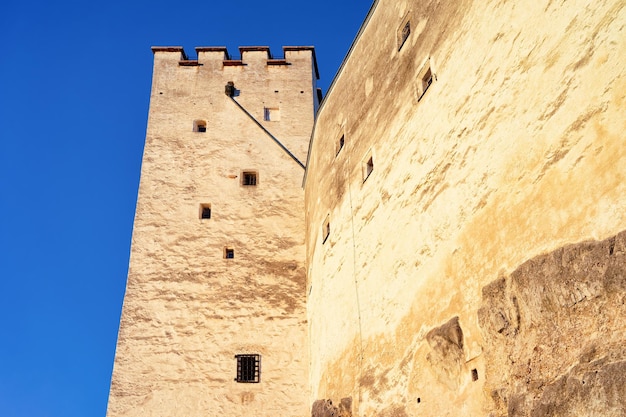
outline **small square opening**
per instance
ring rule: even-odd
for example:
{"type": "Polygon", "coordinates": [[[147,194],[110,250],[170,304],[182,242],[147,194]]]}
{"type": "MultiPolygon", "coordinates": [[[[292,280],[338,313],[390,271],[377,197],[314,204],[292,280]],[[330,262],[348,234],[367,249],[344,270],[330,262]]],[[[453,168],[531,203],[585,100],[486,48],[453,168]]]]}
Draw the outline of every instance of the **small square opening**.
{"type": "Polygon", "coordinates": [[[246,171],[242,172],[242,185],[247,186],[256,186],[257,184],[257,172],[251,171],[246,171]]]}
{"type": "Polygon", "coordinates": [[[225,247],[224,250],[224,258],[227,259],[234,259],[234,249],[232,248],[225,247]]]}
{"type": "Polygon", "coordinates": [[[478,370],[476,369],[472,369],[471,373],[472,377],[472,381],[477,381],[478,379],[478,370]]]}
{"type": "Polygon", "coordinates": [[[280,121],[280,112],[278,108],[274,108],[264,107],[264,120],[267,121],[280,121]]]}
{"type": "Polygon", "coordinates": [[[197,132],[206,132],[207,125],[205,120],[195,120],[194,123],[194,131],[197,132]]]}
{"type": "Polygon", "coordinates": [[[211,219],[211,205],[207,203],[205,203],[200,205],[200,219],[211,219]]]}

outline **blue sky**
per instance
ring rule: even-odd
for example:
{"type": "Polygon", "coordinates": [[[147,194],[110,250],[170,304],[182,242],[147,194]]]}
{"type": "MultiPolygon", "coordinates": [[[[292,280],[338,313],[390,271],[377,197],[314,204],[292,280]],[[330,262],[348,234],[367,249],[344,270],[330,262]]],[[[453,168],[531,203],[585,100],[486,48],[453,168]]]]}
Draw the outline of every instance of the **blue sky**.
{"type": "Polygon", "coordinates": [[[182,45],[190,56],[195,56],[195,46],[227,46],[232,54],[238,56],[237,46],[268,45],[276,56],[281,55],[283,45],[315,45],[321,78],[320,85],[325,93],[370,7],[371,0],[269,1],[198,2],[183,0],[177,2],[117,0],[106,2],[3,0],[0,5],[0,232],[0,417],[104,417],[127,272],[130,243],[148,109],[152,69],[151,46],[182,45]]]}

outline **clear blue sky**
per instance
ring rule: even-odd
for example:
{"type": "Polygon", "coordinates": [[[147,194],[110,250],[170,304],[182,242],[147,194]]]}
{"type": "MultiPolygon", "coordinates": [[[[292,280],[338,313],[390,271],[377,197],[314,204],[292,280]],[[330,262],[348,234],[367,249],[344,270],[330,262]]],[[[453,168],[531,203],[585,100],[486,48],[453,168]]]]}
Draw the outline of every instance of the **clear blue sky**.
{"type": "Polygon", "coordinates": [[[196,46],[227,46],[232,55],[238,55],[237,46],[267,45],[279,56],[283,45],[315,45],[321,77],[320,87],[327,89],[371,5],[371,0],[267,1],[127,1],[113,0],[108,2],[3,0],[0,4],[0,254],[0,417],[104,417],[126,278],[132,228],[149,101],[153,58],[150,46],[182,45],[191,57],[196,46]]]}

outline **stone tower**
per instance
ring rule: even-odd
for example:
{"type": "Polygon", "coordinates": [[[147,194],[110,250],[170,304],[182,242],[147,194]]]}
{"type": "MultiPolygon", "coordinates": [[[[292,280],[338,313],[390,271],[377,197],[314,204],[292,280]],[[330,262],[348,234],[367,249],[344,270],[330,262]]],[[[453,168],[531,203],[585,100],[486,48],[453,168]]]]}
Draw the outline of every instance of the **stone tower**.
{"type": "Polygon", "coordinates": [[[318,103],[316,91],[317,69],[313,47],[285,47],[283,59],[274,59],[267,47],[240,47],[241,59],[232,59],[225,47],[197,47],[198,60],[189,60],[181,47],[154,47],[154,68],[148,124],[134,227],[129,270],[108,407],[107,417],[130,416],[298,416],[308,414],[308,358],[305,302],[303,165],[318,103]]]}

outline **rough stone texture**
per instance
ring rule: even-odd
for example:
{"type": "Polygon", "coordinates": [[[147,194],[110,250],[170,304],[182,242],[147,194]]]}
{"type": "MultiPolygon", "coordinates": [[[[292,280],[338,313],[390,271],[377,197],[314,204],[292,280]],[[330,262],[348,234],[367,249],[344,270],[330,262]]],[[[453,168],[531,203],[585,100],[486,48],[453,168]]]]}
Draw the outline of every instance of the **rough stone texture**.
{"type": "Polygon", "coordinates": [[[626,414],[626,232],[600,242],[586,242],[567,246],[525,262],[509,276],[501,278],[483,289],[483,305],[478,312],[479,322],[484,331],[484,342],[487,377],[485,387],[489,390],[497,408],[493,415],[524,416],[561,416],[584,415],[621,416],[626,414]]]}
{"type": "Polygon", "coordinates": [[[235,99],[303,161],[312,127],[315,104],[312,50],[285,50],[286,65],[268,65],[268,51],[258,50],[243,51],[243,65],[224,66],[224,51],[200,51],[197,65],[179,65],[182,50],[155,50],[153,80],[145,148],[133,234],[130,264],[107,413],[107,417],[146,416],[188,417],[257,415],[262,416],[302,416],[307,414],[308,351],[306,341],[303,192],[301,186],[303,170],[225,95],[225,84],[232,80],[237,90],[235,99]],[[235,383],[237,354],[261,354],[261,383],[235,383]],[[243,186],[242,170],[258,170],[257,186],[243,186]],[[263,121],[264,107],[280,109],[281,121],[263,121]],[[211,204],[211,219],[200,219],[200,204],[211,204]],[[206,120],[207,132],[193,131],[194,120],[206,120]],[[224,247],[234,248],[234,259],[224,258],[224,247]]]}
{"type": "Polygon", "coordinates": [[[457,389],[459,378],[463,369],[464,360],[463,341],[463,333],[457,316],[441,326],[433,329],[426,334],[426,339],[432,351],[427,355],[427,359],[433,369],[437,374],[439,382],[447,385],[451,389],[457,389]]]}
{"type": "Polygon", "coordinates": [[[352,403],[352,398],[343,398],[338,406],[334,406],[331,400],[318,400],[313,403],[311,417],[352,417],[351,409],[352,403]]]}
{"type": "MultiPolygon", "coordinates": [[[[377,0],[317,115],[305,181],[308,317],[311,346],[311,400],[353,397],[353,415],[485,416],[494,413],[541,413],[538,391],[523,391],[517,378],[528,378],[527,360],[497,374],[496,358],[504,364],[522,354],[531,359],[561,357],[570,365],[544,361],[539,369],[531,360],[531,383],[558,384],[542,393],[546,405],[552,402],[548,396],[576,390],[565,383],[589,371],[574,368],[583,352],[591,350],[590,339],[625,343],[620,298],[608,299],[605,306],[593,279],[579,276],[574,287],[545,283],[549,300],[571,304],[549,316],[569,324],[549,327],[560,344],[542,346],[524,326],[545,319],[528,313],[532,297],[524,296],[523,277],[517,278],[517,305],[510,299],[492,299],[499,312],[488,323],[505,345],[493,347],[478,319],[485,286],[499,295],[498,279],[510,275],[528,260],[584,241],[602,241],[626,229],[626,64],[626,3],[622,0],[535,1],[465,0],[446,2],[431,0],[377,0]],[[455,316],[463,334],[461,345],[433,334],[455,316]],[[554,349],[556,353],[507,352],[507,339],[519,340],[525,349],[554,349]],[[569,311],[584,308],[606,310],[589,322],[569,311]],[[399,49],[398,36],[408,19],[411,30],[406,42],[399,49]],[[434,77],[424,95],[420,80],[429,67],[434,77]],[[330,235],[323,241],[325,219],[330,223],[330,235]],[[366,176],[369,159],[374,169],[366,176]],[[511,391],[521,394],[512,401],[511,391]]],[[[616,384],[607,377],[596,384],[609,390],[602,400],[610,404],[616,384]]],[[[608,346],[590,359],[590,363],[609,355],[608,346]]],[[[590,415],[580,407],[571,415],[590,415]]],[[[618,368],[619,356],[606,364],[618,368]]]]}

